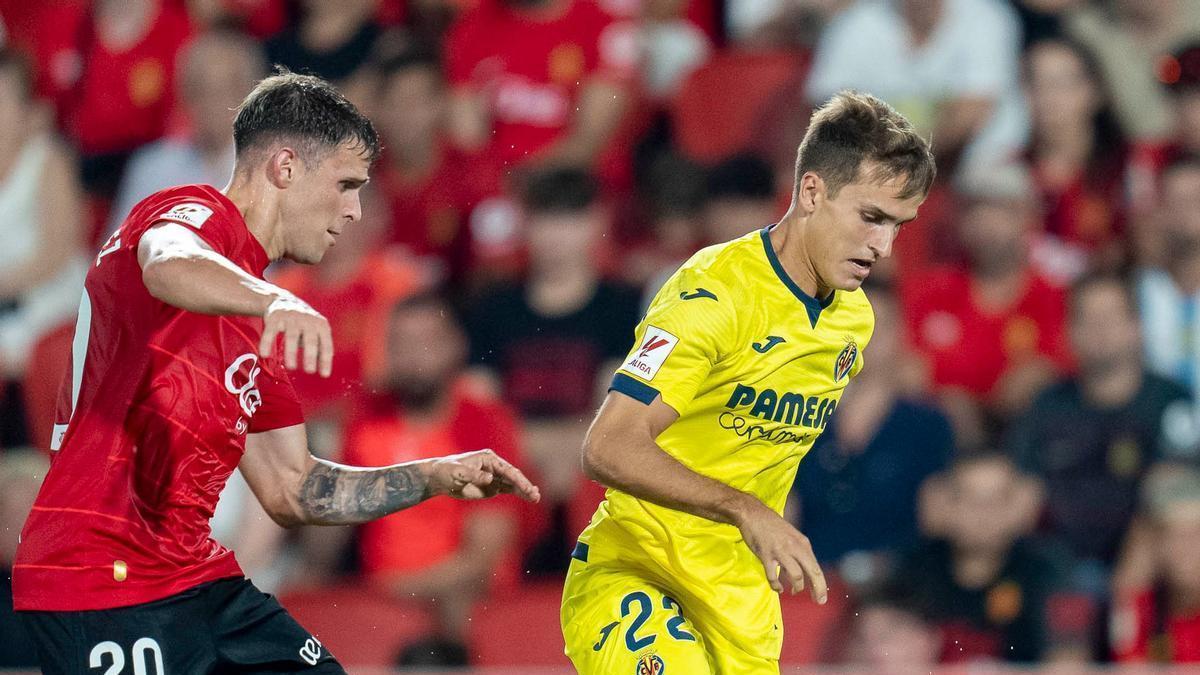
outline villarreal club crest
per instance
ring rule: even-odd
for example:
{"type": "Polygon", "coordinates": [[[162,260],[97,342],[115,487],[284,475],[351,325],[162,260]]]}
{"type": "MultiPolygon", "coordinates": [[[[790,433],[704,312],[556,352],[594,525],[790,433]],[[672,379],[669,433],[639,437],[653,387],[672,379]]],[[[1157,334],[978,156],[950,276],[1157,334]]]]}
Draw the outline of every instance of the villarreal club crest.
{"type": "Polygon", "coordinates": [[[665,664],[662,658],[656,654],[649,654],[642,656],[639,660],[636,675],[663,675],[665,672],[665,664]]]}
{"type": "Polygon", "coordinates": [[[844,348],[839,354],[835,362],[834,373],[834,378],[835,382],[840,382],[849,374],[858,356],[858,349],[857,345],[853,340],[849,340],[844,348]]]}

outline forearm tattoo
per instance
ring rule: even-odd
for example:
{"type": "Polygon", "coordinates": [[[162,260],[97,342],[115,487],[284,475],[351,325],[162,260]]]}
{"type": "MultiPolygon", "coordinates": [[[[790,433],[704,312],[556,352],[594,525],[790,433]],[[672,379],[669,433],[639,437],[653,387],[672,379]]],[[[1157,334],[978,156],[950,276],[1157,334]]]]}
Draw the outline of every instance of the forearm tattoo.
{"type": "Polygon", "coordinates": [[[329,525],[355,524],[369,521],[418,504],[429,496],[427,480],[415,466],[403,465],[374,469],[341,466],[319,460],[303,481],[300,492],[300,502],[307,523],[329,525]]]}

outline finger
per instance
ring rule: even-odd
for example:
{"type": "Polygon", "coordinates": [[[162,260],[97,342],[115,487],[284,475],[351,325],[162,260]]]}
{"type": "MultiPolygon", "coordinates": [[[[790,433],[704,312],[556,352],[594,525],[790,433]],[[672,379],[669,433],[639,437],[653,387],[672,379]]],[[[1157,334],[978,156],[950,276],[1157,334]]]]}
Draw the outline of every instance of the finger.
{"type": "Polygon", "coordinates": [[[317,365],[319,350],[319,337],[317,333],[311,330],[308,330],[303,333],[301,338],[302,342],[303,356],[304,372],[311,374],[317,372],[317,365]]]}
{"type": "Polygon", "coordinates": [[[265,358],[270,357],[273,352],[277,337],[281,329],[277,322],[272,322],[264,328],[264,332],[260,340],[259,350],[261,357],[265,358]]]}
{"type": "Polygon", "coordinates": [[[321,377],[329,377],[332,372],[334,349],[333,339],[330,326],[325,322],[319,334],[320,341],[319,360],[320,373],[321,377]]]}
{"type": "Polygon", "coordinates": [[[299,342],[299,336],[294,327],[288,327],[285,332],[284,345],[285,365],[287,369],[292,370],[297,369],[297,357],[299,342]]]}
{"type": "Polygon", "coordinates": [[[812,552],[811,546],[806,545],[797,559],[809,581],[810,593],[813,600],[819,604],[826,604],[827,598],[828,586],[820,566],[812,552]]]}
{"type": "Polygon", "coordinates": [[[781,586],[790,590],[793,595],[804,590],[805,586],[805,572],[803,568],[795,558],[790,556],[783,556],[780,565],[780,576],[781,586]]]}
{"type": "Polygon", "coordinates": [[[774,559],[764,559],[763,563],[768,582],[773,590],[778,593],[782,593],[783,589],[779,579],[779,565],[774,559]]]}
{"type": "Polygon", "coordinates": [[[513,492],[528,501],[535,502],[541,498],[537,487],[518,469],[500,457],[490,454],[485,462],[485,466],[495,473],[501,479],[504,491],[513,492]]]}

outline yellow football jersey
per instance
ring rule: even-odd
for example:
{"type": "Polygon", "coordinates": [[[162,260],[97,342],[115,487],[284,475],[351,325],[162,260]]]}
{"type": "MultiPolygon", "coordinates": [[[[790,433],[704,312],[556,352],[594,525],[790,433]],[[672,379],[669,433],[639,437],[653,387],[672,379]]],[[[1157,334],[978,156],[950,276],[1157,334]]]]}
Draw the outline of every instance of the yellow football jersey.
{"type": "MultiPolygon", "coordinates": [[[[692,470],[752,494],[781,514],[799,463],[828,422],[849,379],[863,368],[862,352],[873,332],[874,316],[863,291],[837,291],[822,302],[805,294],[787,275],[772,248],[768,228],[698,252],[662,287],[637,329],[635,345],[613,379],[612,389],[648,404],[659,396],[680,415],[656,440],[663,449],[692,470]]],[[[621,598],[598,599],[619,585],[594,582],[600,569],[630,573],[651,583],[711,645],[727,644],[756,658],[778,659],[783,639],[779,601],[766,580],[762,565],[743,541],[737,528],[643,501],[611,488],[580,539],[564,593],[563,624],[568,653],[578,664],[599,654],[596,632],[622,617],[621,598]]],[[[663,634],[648,649],[663,649],[673,637],[663,634]]],[[[647,636],[635,632],[625,644],[645,645],[647,636]]]]}

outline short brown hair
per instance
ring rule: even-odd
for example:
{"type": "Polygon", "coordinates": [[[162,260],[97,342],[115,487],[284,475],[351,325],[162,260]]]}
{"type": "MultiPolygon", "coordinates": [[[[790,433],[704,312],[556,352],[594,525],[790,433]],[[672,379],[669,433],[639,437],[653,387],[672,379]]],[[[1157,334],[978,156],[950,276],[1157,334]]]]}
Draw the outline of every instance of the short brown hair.
{"type": "Polygon", "coordinates": [[[872,181],[884,181],[902,176],[906,179],[900,198],[905,199],[928,193],[936,173],[935,162],[927,141],[914,130],[910,122],[889,105],[872,95],[842,90],[813,113],[808,129],[799,147],[796,164],[795,189],[798,193],[801,177],[809,171],[822,177],[832,198],[840,189],[858,179],[864,163],[875,164],[867,178],[872,181]]]}

